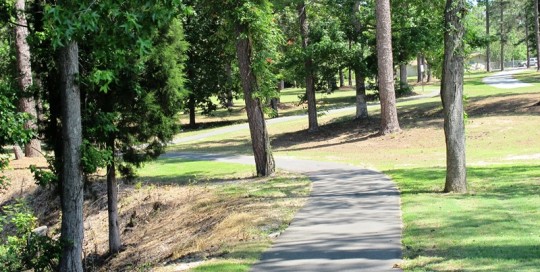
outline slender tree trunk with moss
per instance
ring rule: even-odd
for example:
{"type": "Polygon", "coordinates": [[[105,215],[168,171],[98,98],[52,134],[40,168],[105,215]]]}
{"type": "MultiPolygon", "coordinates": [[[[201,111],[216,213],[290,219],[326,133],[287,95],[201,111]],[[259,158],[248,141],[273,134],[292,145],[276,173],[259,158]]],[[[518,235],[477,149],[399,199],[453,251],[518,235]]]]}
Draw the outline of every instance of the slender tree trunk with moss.
{"type": "Polygon", "coordinates": [[[253,71],[251,59],[252,51],[250,39],[246,35],[249,31],[248,26],[240,23],[236,25],[237,42],[236,40],[236,51],[238,60],[240,76],[244,93],[249,126],[256,166],[257,176],[269,176],[275,172],[275,162],[272,154],[269,137],[264,116],[262,105],[260,99],[253,96],[258,89],[257,79],[253,71]]]}
{"type": "MultiPolygon", "coordinates": [[[[315,81],[313,73],[313,63],[312,59],[308,56],[305,57],[304,65],[306,76],[306,93],[308,105],[308,119],[309,125],[308,132],[315,132],[319,130],[317,116],[316,100],[315,89],[315,81]]],[[[297,5],[297,10],[299,18],[300,27],[300,31],[302,39],[302,47],[305,53],[307,53],[306,50],[309,44],[309,26],[306,8],[305,3],[303,0],[297,5]]]]}
{"type": "Polygon", "coordinates": [[[401,131],[399,124],[396,106],[393,66],[392,42],[391,37],[391,23],[390,0],[377,0],[376,3],[376,28],[378,68],[379,91],[381,107],[381,121],[380,134],[383,135],[389,134],[401,131]]]}
{"type": "MultiPolygon", "coordinates": [[[[27,113],[33,118],[25,123],[25,129],[37,131],[37,124],[36,126],[37,116],[36,103],[32,94],[30,93],[29,88],[33,85],[32,72],[30,58],[30,48],[27,41],[29,33],[27,25],[27,20],[25,14],[25,0],[16,0],[15,5],[17,16],[17,23],[14,28],[15,36],[15,44],[17,60],[17,66],[19,74],[18,81],[20,90],[22,93],[19,103],[19,111],[27,113]]],[[[38,139],[34,138],[25,146],[25,153],[26,157],[37,157],[41,155],[41,143],[38,139]]]]}
{"type": "Polygon", "coordinates": [[[61,174],[61,206],[62,210],[61,235],[60,239],[63,244],[63,248],[60,260],[59,270],[63,272],[83,272],[82,259],[83,229],[83,184],[81,164],[82,129],[81,120],[81,109],[80,92],[77,78],[79,73],[78,46],[76,42],[70,40],[60,51],[59,67],[61,78],[62,129],[63,141],[63,162],[61,174]]]}
{"type": "Polygon", "coordinates": [[[447,0],[445,12],[445,30],[444,62],[441,86],[441,96],[443,107],[445,140],[446,139],[447,168],[446,175],[445,192],[454,192],[463,193],[467,191],[465,149],[465,132],[464,121],[463,98],[464,56],[464,45],[463,38],[464,32],[465,0],[447,0]]]}

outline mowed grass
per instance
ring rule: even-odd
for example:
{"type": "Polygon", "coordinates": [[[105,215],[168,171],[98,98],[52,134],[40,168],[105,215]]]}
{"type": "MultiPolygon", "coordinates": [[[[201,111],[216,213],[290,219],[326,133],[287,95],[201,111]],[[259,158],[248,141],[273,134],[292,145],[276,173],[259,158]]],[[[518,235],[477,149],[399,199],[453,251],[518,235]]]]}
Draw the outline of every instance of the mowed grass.
{"type": "Polygon", "coordinates": [[[251,177],[254,175],[254,167],[249,165],[235,164],[221,162],[207,161],[197,161],[180,158],[167,158],[148,163],[139,170],[139,175],[142,181],[147,181],[163,183],[171,183],[179,185],[183,185],[193,183],[209,181],[237,179],[251,177]]]}
{"type": "Polygon", "coordinates": [[[537,271],[540,265],[540,169],[537,165],[516,165],[480,167],[469,167],[468,171],[469,193],[464,195],[456,194],[442,194],[445,174],[445,168],[422,168],[385,171],[397,182],[402,194],[403,221],[405,226],[403,241],[405,263],[403,267],[406,271],[537,271]]]}
{"type": "MultiPolygon", "coordinates": [[[[442,126],[441,103],[439,97],[397,103],[403,133],[387,136],[377,136],[379,106],[370,106],[371,121],[360,123],[353,120],[354,111],[323,115],[319,119],[323,132],[316,134],[306,134],[307,120],[300,120],[268,126],[276,154],[308,159],[348,163],[381,170],[393,178],[402,190],[404,230],[403,236],[404,266],[406,271],[538,271],[540,257],[540,190],[540,170],[539,166],[540,146],[540,115],[534,104],[540,102],[540,75],[533,70],[524,70],[513,76],[533,86],[516,89],[498,89],[484,84],[482,80],[488,73],[468,73],[465,78],[465,93],[468,98],[466,103],[469,116],[466,126],[469,194],[441,194],[445,180],[445,146],[442,126]]],[[[245,131],[218,136],[194,143],[174,147],[180,149],[198,149],[198,151],[250,153],[249,134],[245,131]]],[[[436,92],[438,86],[432,85],[424,87],[436,92]]]]}

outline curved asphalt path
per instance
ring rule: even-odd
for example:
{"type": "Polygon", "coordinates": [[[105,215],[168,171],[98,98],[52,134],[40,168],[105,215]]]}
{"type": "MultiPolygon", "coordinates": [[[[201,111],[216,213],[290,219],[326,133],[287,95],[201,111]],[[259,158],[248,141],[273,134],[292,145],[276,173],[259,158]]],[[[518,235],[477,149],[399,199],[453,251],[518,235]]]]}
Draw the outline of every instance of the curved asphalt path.
{"type": "Polygon", "coordinates": [[[483,83],[487,84],[493,87],[501,89],[511,89],[527,87],[532,86],[532,84],[526,83],[512,77],[513,74],[521,73],[524,69],[515,69],[513,70],[508,70],[496,73],[483,79],[483,83]]]}
{"type": "MultiPolygon", "coordinates": [[[[261,260],[251,268],[253,272],[276,271],[329,271],[333,272],[350,271],[401,271],[394,266],[401,263],[401,241],[402,225],[399,192],[392,181],[381,173],[344,164],[291,159],[293,158],[276,157],[276,168],[307,175],[313,183],[313,189],[307,204],[296,215],[291,224],[268,251],[264,253],[261,260]]],[[[177,157],[195,160],[218,161],[246,164],[254,164],[253,156],[236,156],[212,154],[186,153],[167,153],[161,157],[173,158],[177,157]]],[[[213,130],[193,136],[178,138],[173,141],[174,144],[191,142],[227,133],[248,129],[248,123],[213,130]]],[[[307,115],[297,115],[266,120],[267,124],[274,124],[307,118],[307,115]]],[[[440,94],[438,90],[429,94],[413,96],[398,100],[404,101],[435,97],[440,94]]],[[[355,111],[355,106],[328,110],[329,114],[342,112],[355,111]]],[[[370,103],[371,108],[379,103],[370,103]]]]}
{"type": "MultiPolygon", "coordinates": [[[[384,175],[378,172],[339,163],[309,161],[280,157],[276,157],[276,168],[304,174],[313,181],[313,190],[307,203],[296,215],[291,224],[267,252],[263,254],[261,261],[253,266],[252,272],[273,271],[371,271],[401,271],[392,267],[401,262],[401,233],[402,229],[399,192],[392,181],[384,175]]],[[[169,158],[177,157],[195,160],[217,161],[246,164],[253,164],[253,156],[234,156],[211,154],[177,153],[169,153],[162,156],[169,158]]]]}

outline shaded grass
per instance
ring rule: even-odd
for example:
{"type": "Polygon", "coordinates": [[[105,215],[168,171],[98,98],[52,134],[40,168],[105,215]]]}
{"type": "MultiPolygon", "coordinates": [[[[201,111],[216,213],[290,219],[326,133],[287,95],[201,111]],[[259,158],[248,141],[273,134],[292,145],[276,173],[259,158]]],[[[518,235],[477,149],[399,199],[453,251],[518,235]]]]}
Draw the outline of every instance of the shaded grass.
{"type": "Polygon", "coordinates": [[[456,194],[441,194],[444,184],[445,168],[423,168],[392,170],[386,171],[397,183],[402,193],[403,218],[405,227],[403,237],[404,257],[406,261],[403,268],[408,271],[536,271],[540,265],[540,222],[540,206],[540,168],[536,165],[520,165],[516,164],[507,166],[473,167],[468,168],[469,193],[464,195],[456,194]]]}

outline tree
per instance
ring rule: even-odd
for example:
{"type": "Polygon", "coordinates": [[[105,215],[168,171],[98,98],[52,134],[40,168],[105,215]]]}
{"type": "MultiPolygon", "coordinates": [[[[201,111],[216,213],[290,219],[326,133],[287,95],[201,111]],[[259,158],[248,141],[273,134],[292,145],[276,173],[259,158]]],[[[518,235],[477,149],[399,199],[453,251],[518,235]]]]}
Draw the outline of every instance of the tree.
{"type": "Polygon", "coordinates": [[[271,68],[280,40],[275,21],[272,15],[272,7],[269,1],[265,0],[249,1],[251,0],[235,1],[226,1],[228,15],[236,34],[236,52],[244,96],[256,166],[257,176],[267,176],[273,174],[275,170],[275,163],[271,150],[270,143],[263,110],[264,105],[269,104],[264,101],[274,96],[276,91],[276,80],[271,68]]]}
{"type": "MultiPolygon", "coordinates": [[[[36,105],[31,88],[33,84],[31,64],[30,61],[30,49],[27,41],[28,35],[28,29],[25,11],[25,0],[16,0],[15,4],[16,22],[14,25],[15,41],[15,45],[17,60],[18,78],[19,88],[21,92],[19,102],[19,111],[27,113],[33,118],[27,121],[25,125],[27,129],[37,130],[36,123],[37,116],[36,105]]],[[[26,157],[36,157],[40,155],[41,151],[41,142],[35,138],[25,145],[25,150],[24,152],[26,157]]]]}
{"type": "Polygon", "coordinates": [[[77,42],[68,39],[65,46],[60,49],[58,64],[61,78],[62,131],[63,141],[63,160],[61,176],[61,205],[62,209],[61,236],[61,240],[64,246],[62,252],[59,270],[64,271],[83,272],[82,260],[83,222],[83,184],[81,164],[82,129],[81,120],[81,114],[80,91],[77,78],[79,73],[79,55],[77,42]]]}
{"type": "Polygon", "coordinates": [[[540,73],[540,64],[538,64],[538,60],[540,60],[540,23],[537,21],[539,20],[538,15],[538,10],[540,7],[538,4],[538,0],[534,0],[534,29],[536,40],[536,61],[537,59],[536,67],[536,71],[540,73]]]}
{"type": "Polygon", "coordinates": [[[500,8],[500,55],[501,71],[504,71],[504,59],[505,61],[504,55],[504,51],[506,40],[506,36],[504,24],[504,16],[505,6],[507,2],[505,2],[502,0],[499,2],[500,8]]]}
{"type": "Polygon", "coordinates": [[[310,42],[309,37],[310,32],[306,6],[303,0],[297,5],[298,18],[299,18],[300,31],[302,40],[302,48],[304,52],[305,56],[304,63],[305,74],[306,90],[306,94],[308,105],[308,121],[309,125],[308,132],[315,132],[319,130],[317,118],[316,100],[315,91],[315,81],[313,73],[313,61],[310,55],[306,52],[310,42]]]}
{"type": "Polygon", "coordinates": [[[490,37],[489,39],[490,33],[490,0],[485,0],[486,12],[485,10],[486,16],[486,34],[488,38],[487,44],[486,47],[486,68],[488,72],[491,72],[491,63],[490,65],[491,60],[490,53],[491,55],[490,48],[490,37]]]}
{"type": "Polygon", "coordinates": [[[465,0],[447,0],[445,11],[445,47],[444,62],[441,86],[441,96],[443,107],[445,139],[446,139],[447,167],[446,175],[445,192],[455,192],[462,193],[467,192],[465,152],[465,136],[463,102],[464,51],[464,43],[463,39],[464,31],[464,18],[466,13],[465,0]]]}
{"type": "Polygon", "coordinates": [[[378,72],[379,90],[381,105],[381,121],[380,134],[385,135],[401,131],[399,124],[396,107],[394,83],[393,76],[393,60],[392,51],[391,28],[391,23],[390,4],[389,0],[376,0],[376,8],[377,26],[376,24],[377,42],[378,72]]]}

